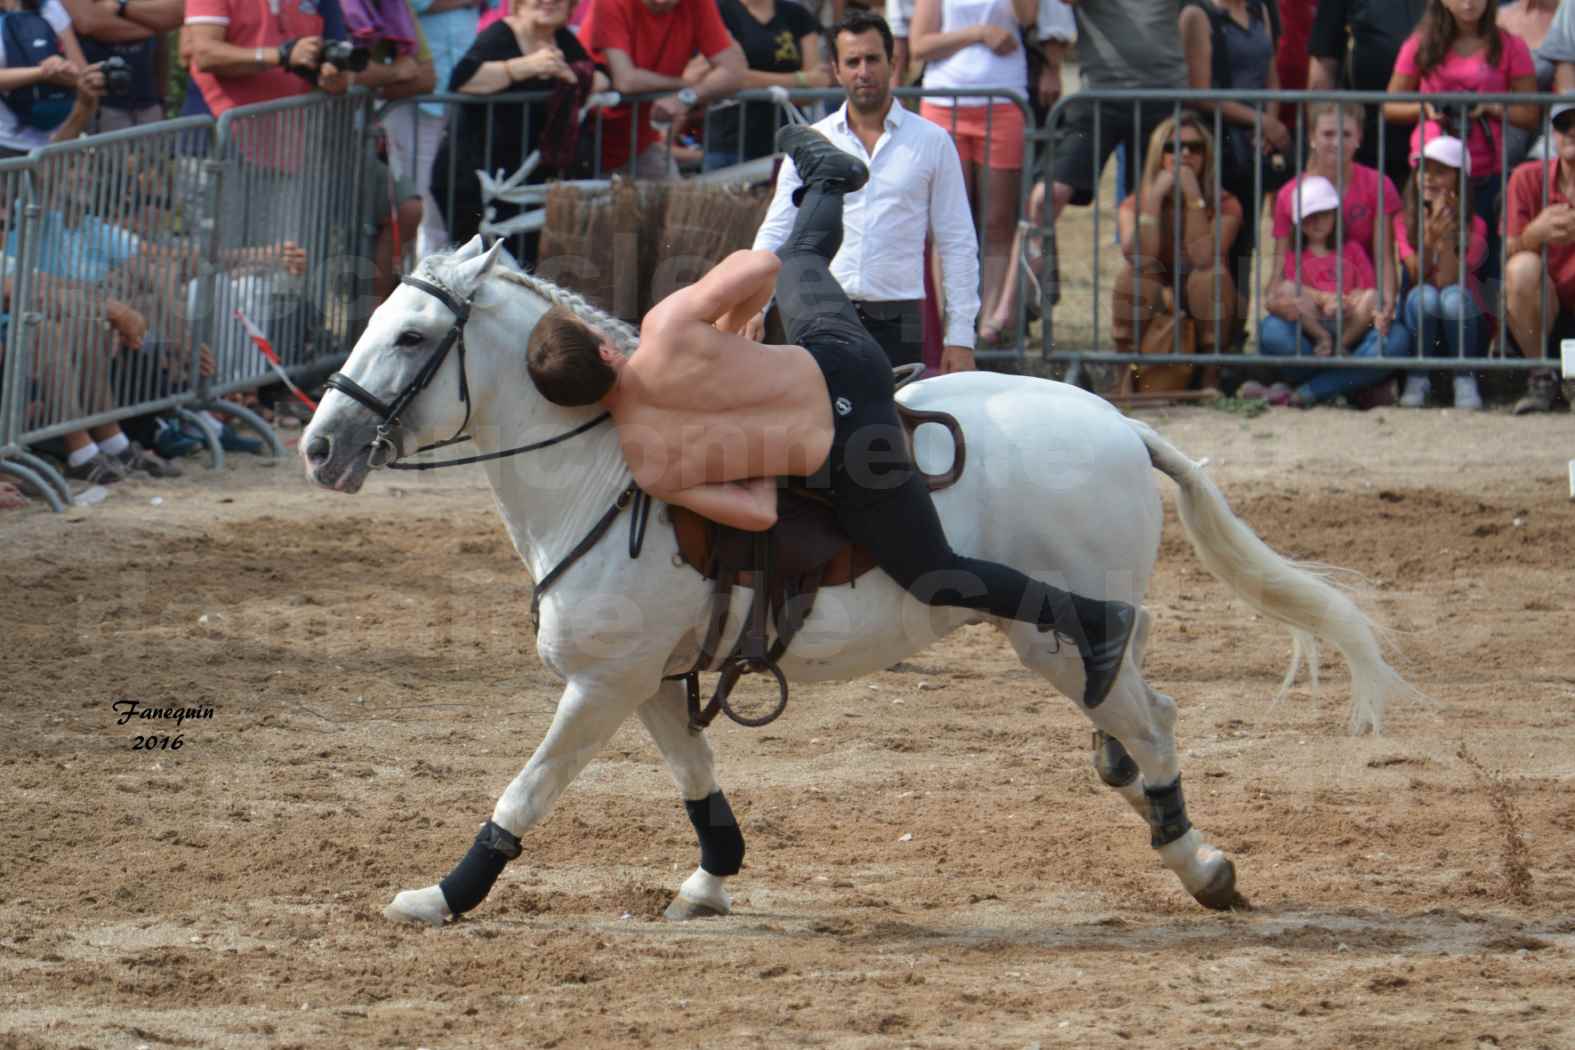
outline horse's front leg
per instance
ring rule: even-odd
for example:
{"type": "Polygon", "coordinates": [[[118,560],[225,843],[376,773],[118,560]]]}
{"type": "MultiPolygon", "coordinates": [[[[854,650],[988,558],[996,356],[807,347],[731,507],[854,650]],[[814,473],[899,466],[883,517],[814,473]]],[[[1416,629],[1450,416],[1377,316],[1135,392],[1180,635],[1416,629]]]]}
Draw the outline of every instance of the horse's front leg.
{"type": "Polygon", "coordinates": [[[678,921],[730,913],[732,900],[723,887],[723,879],[739,872],[744,854],[744,840],[727,800],[715,781],[712,749],[703,734],[690,732],[683,684],[670,681],[639,708],[639,716],[667,763],[700,843],[700,864],[684,883],[664,914],[668,919],[678,921]]]}
{"type": "Polygon", "coordinates": [[[604,745],[637,704],[640,694],[598,685],[593,688],[571,681],[563,694],[547,734],[522,771],[514,779],[497,802],[491,820],[484,825],[464,858],[439,885],[400,892],[383,913],[391,920],[439,925],[482,904],[507,862],[521,855],[520,836],[545,817],[559,796],[604,745]]]}

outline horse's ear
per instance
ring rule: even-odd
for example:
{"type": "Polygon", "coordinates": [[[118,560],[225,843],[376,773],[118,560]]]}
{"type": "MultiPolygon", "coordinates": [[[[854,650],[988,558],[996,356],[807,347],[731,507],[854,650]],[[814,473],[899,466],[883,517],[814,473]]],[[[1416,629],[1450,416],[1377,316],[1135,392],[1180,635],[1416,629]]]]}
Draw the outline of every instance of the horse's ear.
{"type": "MultiPolygon", "coordinates": [[[[503,249],[503,239],[498,239],[487,249],[470,254],[460,262],[455,272],[457,285],[472,292],[497,261],[503,249]]],[[[473,245],[480,246],[479,236],[461,250],[461,254],[468,253],[473,245]]]]}
{"type": "Polygon", "coordinates": [[[455,250],[451,258],[455,262],[462,262],[467,261],[483,254],[487,249],[484,241],[480,234],[476,234],[466,243],[455,250]]]}

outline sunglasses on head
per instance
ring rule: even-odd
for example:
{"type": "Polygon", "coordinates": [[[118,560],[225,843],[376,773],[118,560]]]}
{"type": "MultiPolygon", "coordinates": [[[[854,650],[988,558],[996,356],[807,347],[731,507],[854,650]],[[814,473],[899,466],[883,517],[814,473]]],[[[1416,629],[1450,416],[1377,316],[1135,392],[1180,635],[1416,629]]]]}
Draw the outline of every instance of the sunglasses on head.
{"type": "MultiPolygon", "coordinates": [[[[1203,142],[1199,140],[1188,140],[1184,139],[1180,141],[1180,148],[1184,153],[1199,156],[1203,154],[1205,147],[1203,142]]],[[[1176,153],[1177,143],[1172,140],[1164,143],[1163,151],[1167,156],[1176,153]]]]}

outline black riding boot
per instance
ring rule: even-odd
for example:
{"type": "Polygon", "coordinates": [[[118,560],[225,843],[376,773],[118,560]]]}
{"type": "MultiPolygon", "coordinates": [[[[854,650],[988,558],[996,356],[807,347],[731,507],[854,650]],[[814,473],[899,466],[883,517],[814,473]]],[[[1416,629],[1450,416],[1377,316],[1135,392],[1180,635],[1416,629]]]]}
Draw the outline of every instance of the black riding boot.
{"type": "Polygon", "coordinates": [[[793,204],[801,204],[803,196],[811,184],[819,184],[830,193],[841,194],[856,192],[864,186],[869,176],[867,165],[856,157],[837,148],[822,133],[807,125],[788,124],[779,129],[776,138],[776,148],[791,158],[804,185],[794,192],[793,204]]]}
{"type": "Polygon", "coordinates": [[[1041,631],[1054,630],[1056,634],[1074,642],[1084,662],[1086,679],[1083,700],[1085,708],[1092,709],[1102,703],[1119,675],[1125,652],[1137,622],[1137,611],[1132,605],[1117,601],[1098,601],[1045,585],[1047,611],[1052,619],[1047,623],[1041,621],[1041,631]]]}

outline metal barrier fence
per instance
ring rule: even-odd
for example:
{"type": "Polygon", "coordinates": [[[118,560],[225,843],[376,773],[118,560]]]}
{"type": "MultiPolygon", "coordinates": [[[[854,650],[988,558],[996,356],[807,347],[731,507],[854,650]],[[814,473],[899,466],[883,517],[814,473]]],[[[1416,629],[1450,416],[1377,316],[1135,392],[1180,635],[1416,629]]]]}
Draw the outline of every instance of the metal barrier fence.
{"type": "MultiPolygon", "coordinates": [[[[1395,257],[1396,219],[1419,233],[1429,216],[1423,195],[1377,179],[1373,213],[1349,222],[1349,208],[1337,209],[1332,245],[1335,285],[1344,289],[1345,246],[1372,228],[1372,259],[1380,301],[1394,303],[1394,324],[1405,329],[1406,343],[1388,342],[1380,353],[1338,357],[1339,368],[1391,371],[1416,365],[1457,372],[1547,368],[1540,344],[1535,356],[1515,357],[1510,328],[1535,329],[1510,300],[1512,287],[1528,270],[1511,267],[1499,219],[1514,164],[1507,128],[1533,114],[1549,157],[1556,156],[1549,107],[1559,100],[1546,94],[1461,95],[1420,93],[1112,90],[1083,92],[1060,99],[1035,139],[1046,180],[1042,218],[1029,218],[1018,262],[1027,271],[1035,239],[1060,278],[1059,288],[1048,277],[1039,289],[1042,357],[1077,368],[1088,363],[1131,365],[1250,365],[1287,369],[1327,369],[1332,359],[1313,355],[1314,344],[1293,304],[1305,300],[1305,229],[1296,222],[1286,244],[1256,244],[1247,270],[1229,273],[1230,283],[1210,279],[1211,302],[1188,301],[1187,281],[1198,270],[1212,270],[1230,258],[1216,222],[1210,222],[1211,242],[1187,256],[1178,177],[1169,186],[1171,223],[1159,230],[1162,251],[1143,258],[1130,216],[1120,258],[1112,266],[1105,249],[1102,159],[1121,141],[1132,176],[1123,188],[1140,192],[1129,204],[1141,224],[1156,221],[1140,191],[1169,161],[1150,162],[1156,148],[1171,156],[1185,155],[1178,118],[1186,111],[1197,116],[1213,148],[1203,180],[1204,196],[1218,201],[1227,186],[1239,187],[1244,222],[1260,224],[1265,204],[1282,202],[1304,175],[1354,151],[1362,124],[1322,113],[1315,128],[1307,113],[1314,106],[1431,106],[1438,125],[1418,134],[1420,146],[1445,135],[1456,138],[1497,170],[1470,175],[1462,164],[1456,176],[1454,225],[1458,260],[1468,260],[1474,215],[1485,220],[1488,249],[1480,281],[1467,263],[1440,283],[1428,252],[1418,249],[1415,277],[1395,257]],[[1218,106],[1227,101],[1252,107],[1251,142],[1261,145],[1272,106],[1295,106],[1285,171],[1274,170],[1270,156],[1256,149],[1249,169],[1226,172],[1222,132],[1230,126],[1218,106]],[[1183,353],[1183,324],[1171,325],[1171,352],[1139,353],[1142,327],[1157,325],[1148,291],[1129,291],[1145,281],[1160,284],[1197,328],[1209,329],[1211,352],[1183,353]],[[1067,194],[1050,186],[1069,177],[1090,145],[1094,191],[1090,246],[1061,244],[1070,213],[1053,216],[1067,194]],[[1248,343],[1256,341],[1259,353],[1219,352],[1231,346],[1226,296],[1251,301],[1248,343]],[[1447,320],[1438,316],[1439,302],[1417,291],[1427,285],[1477,307],[1450,308],[1447,320]],[[1091,288],[1087,326],[1078,327],[1071,299],[1082,288],[1091,288]],[[1444,323],[1455,328],[1454,353],[1444,357],[1426,336],[1443,340],[1444,323]],[[1129,348],[1107,349],[1100,320],[1108,315],[1113,343],[1118,330],[1129,348]],[[1288,323],[1270,336],[1278,353],[1264,353],[1264,324],[1275,327],[1277,314],[1288,323]],[[1149,135],[1167,118],[1172,123],[1167,143],[1149,135]],[[1480,106],[1501,106],[1497,116],[1472,116],[1480,106]],[[1290,273],[1273,273],[1271,263],[1288,257],[1290,273]]],[[[1357,170],[1334,161],[1331,180],[1343,202],[1357,170]]],[[[1328,334],[1335,345],[1347,344],[1348,309],[1337,309],[1328,334]]],[[[1377,171],[1397,166],[1386,134],[1377,135],[1377,171]]],[[[1545,285],[1537,280],[1538,319],[1549,316],[1545,285]]],[[[1542,207],[1548,206],[1550,177],[1542,178],[1542,207]]],[[[1546,244],[1540,246],[1541,273],[1548,273],[1546,244]]]]}
{"type": "Polygon", "coordinates": [[[386,179],[366,153],[370,95],[356,91],[342,97],[315,95],[232,110],[219,119],[185,118],[50,145],[0,164],[0,241],[5,251],[4,357],[0,362],[0,472],[22,479],[59,511],[72,496],[59,472],[28,446],[146,414],[171,411],[204,434],[213,466],[223,465],[220,434],[198,407],[232,416],[264,438],[276,456],[284,450],[265,421],[225,395],[274,382],[276,376],[248,339],[237,309],[267,333],[292,378],[337,366],[348,355],[373,304],[368,294],[370,235],[381,215],[366,207],[369,185],[387,195],[386,179]]]}
{"type": "MultiPolygon", "coordinates": [[[[514,92],[496,95],[441,94],[398,100],[380,107],[377,118],[389,135],[389,154],[396,167],[419,183],[420,172],[431,171],[431,191],[424,202],[445,218],[445,239],[460,243],[474,233],[513,227],[522,229],[505,240],[516,258],[533,261],[536,247],[526,240],[541,222],[519,219],[520,206],[482,198],[520,170],[529,144],[542,138],[549,94],[514,92]],[[441,104],[446,110],[442,118],[412,117],[419,107],[441,104]],[[447,128],[442,139],[432,136],[432,119],[447,128]]],[[[846,98],[840,89],[749,90],[712,106],[703,114],[692,144],[678,143],[668,127],[654,150],[657,162],[641,164],[633,121],[609,120],[609,106],[588,107],[576,150],[565,168],[545,159],[524,175],[527,183],[541,183],[550,177],[571,180],[588,189],[603,187],[611,173],[604,161],[620,156],[625,159],[614,171],[637,181],[647,181],[654,167],[671,176],[693,169],[701,178],[725,180],[744,166],[775,154],[769,143],[786,117],[783,104],[835,108],[846,98]],[[769,120],[770,135],[756,133],[756,127],[769,120]],[[734,148],[712,148],[719,137],[734,148]],[[603,149],[611,141],[621,148],[603,149]]],[[[1022,91],[1003,89],[966,89],[943,91],[903,88],[893,92],[900,101],[952,103],[949,131],[957,132],[957,100],[978,99],[1015,108],[1031,134],[1035,126],[1033,111],[1022,91]]],[[[1012,187],[1017,215],[1026,203],[1033,173],[1027,156],[1012,187]]],[[[998,254],[1000,269],[1010,272],[1009,234],[995,243],[981,236],[981,249],[998,254]]],[[[621,108],[640,111],[671,91],[617,97],[621,108]]],[[[976,215],[989,216],[993,187],[983,178],[976,191],[976,215]]],[[[996,135],[995,105],[987,107],[983,151],[987,157],[996,135]]],[[[1021,344],[1007,350],[982,351],[984,357],[1021,357],[1021,344]]]]}

